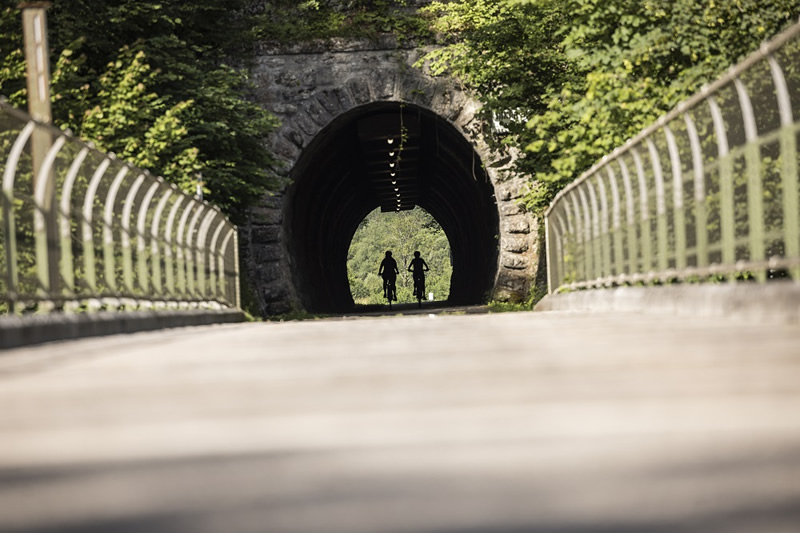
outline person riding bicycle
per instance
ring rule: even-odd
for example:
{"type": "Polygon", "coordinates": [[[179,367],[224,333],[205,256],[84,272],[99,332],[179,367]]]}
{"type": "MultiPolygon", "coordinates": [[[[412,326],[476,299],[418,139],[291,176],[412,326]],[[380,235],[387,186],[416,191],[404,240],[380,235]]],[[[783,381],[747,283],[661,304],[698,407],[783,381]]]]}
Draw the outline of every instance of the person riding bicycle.
{"type": "Polygon", "coordinates": [[[419,251],[415,251],[414,256],[409,265],[407,270],[413,272],[414,288],[414,296],[422,299],[424,291],[425,272],[429,271],[429,268],[426,262],[419,256],[421,255],[419,251]]]}
{"type": "Polygon", "coordinates": [[[378,275],[383,277],[383,286],[384,298],[387,298],[387,288],[391,293],[388,297],[392,300],[397,301],[396,292],[396,279],[399,272],[396,261],[392,257],[392,251],[386,251],[385,256],[380,265],[378,275]]]}

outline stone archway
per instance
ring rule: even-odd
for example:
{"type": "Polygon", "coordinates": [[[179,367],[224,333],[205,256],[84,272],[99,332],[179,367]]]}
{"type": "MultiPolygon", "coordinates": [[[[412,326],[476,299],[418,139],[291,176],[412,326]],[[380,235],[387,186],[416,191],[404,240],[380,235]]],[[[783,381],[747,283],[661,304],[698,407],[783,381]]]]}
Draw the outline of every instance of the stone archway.
{"type": "MultiPolygon", "coordinates": [[[[313,221],[299,228],[295,203],[299,194],[305,204],[309,198],[302,185],[310,174],[319,175],[321,165],[313,165],[308,161],[326,157],[326,150],[347,150],[343,145],[329,142],[360,118],[370,114],[390,113],[403,108],[414,109],[440,132],[447,130],[449,156],[446,162],[454,175],[468,173],[471,180],[485,180],[483,207],[490,202],[496,217],[486,216],[470,227],[470,210],[459,210],[455,204],[473,196],[456,193],[438,193],[438,204],[452,203],[449,237],[452,245],[455,219],[463,220],[461,240],[473,233],[484,242],[488,230],[495,239],[490,278],[482,294],[457,299],[461,303],[474,303],[487,296],[503,300],[526,298],[537,264],[536,221],[519,207],[516,201],[524,192],[525,180],[509,171],[514,159],[513,154],[493,154],[484,139],[485,125],[476,117],[481,105],[467,96],[451,79],[430,76],[413,66],[421,52],[387,47],[379,49],[349,43],[323,51],[310,49],[274,50],[263,53],[253,71],[259,102],[280,117],[283,126],[268,140],[282,163],[282,171],[294,181],[282,194],[267,198],[251,211],[250,222],[243,230],[243,266],[253,283],[263,314],[285,313],[293,308],[311,308],[316,311],[341,310],[318,304],[326,298],[315,296],[321,288],[314,286],[315,274],[303,274],[312,260],[298,243],[298,231],[306,232],[316,224],[332,225],[334,219],[313,221]]],[[[349,193],[359,197],[346,217],[335,218],[342,234],[335,239],[348,242],[357,224],[366,213],[378,205],[365,189],[359,193],[354,189],[349,193]]],[[[343,167],[331,172],[340,176],[355,172],[340,159],[333,158],[329,164],[343,167]]],[[[484,243],[479,253],[485,256],[488,245],[484,243]]],[[[309,239],[328,239],[319,234],[309,239]]],[[[420,199],[419,206],[430,200],[420,199]]]]}

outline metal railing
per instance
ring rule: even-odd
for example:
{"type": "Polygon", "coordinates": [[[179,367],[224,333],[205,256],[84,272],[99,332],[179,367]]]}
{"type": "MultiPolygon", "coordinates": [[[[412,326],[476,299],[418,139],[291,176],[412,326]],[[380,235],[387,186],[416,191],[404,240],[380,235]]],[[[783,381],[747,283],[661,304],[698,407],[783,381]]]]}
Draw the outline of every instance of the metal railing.
{"type": "Polygon", "coordinates": [[[34,121],[27,115],[0,101],[0,158],[3,162],[0,249],[0,312],[17,313],[62,310],[206,308],[240,308],[237,229],[217,207],[196,199],[163,180],[104,153],[58,129],[34,121]]]}
{"type": "Polygon", "coordinates": [[[624,284],[714,280],[763,282],[777,277],[800,281],[800,206],[798,183],[798,145],[800,133],[800,23],[785,31],[718,79],[600,161],[557,195],[545,214],[549,292],[624,284]]]}

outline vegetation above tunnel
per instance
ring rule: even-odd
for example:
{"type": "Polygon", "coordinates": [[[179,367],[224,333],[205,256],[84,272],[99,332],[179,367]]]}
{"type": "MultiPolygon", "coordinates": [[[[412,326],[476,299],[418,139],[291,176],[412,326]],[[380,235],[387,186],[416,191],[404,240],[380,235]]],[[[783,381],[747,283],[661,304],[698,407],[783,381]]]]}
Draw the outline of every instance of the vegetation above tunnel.
{"type": "Polygon", "coordinates": [[[768,38],[796,20],[800,9],[800,0],[738,0],[732,1],[660,0],[459,0],[451,2],[435,2],[423,11],[434,17],[433,25],[445,46],[425,57],[435,72],[456,75],[484,102],[483,116],[500,124],[494,142],[527,150],[518,163],[518,170],[531,178],[531,191],[525,200],[534,212],[542,212],[556,193],[599,159],[709,82],[768,38]]]}

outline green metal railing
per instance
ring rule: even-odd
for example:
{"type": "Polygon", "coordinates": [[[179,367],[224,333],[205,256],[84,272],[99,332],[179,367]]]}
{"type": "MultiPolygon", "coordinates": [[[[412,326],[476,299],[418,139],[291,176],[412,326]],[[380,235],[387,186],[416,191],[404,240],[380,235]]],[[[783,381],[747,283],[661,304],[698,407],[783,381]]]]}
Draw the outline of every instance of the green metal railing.
{"type": "Polygon", "coordinates": [[[10,313],[112,309],[225,308],[240,307],[237,229],[217,207],[193,198],[167,182],[76,139],[67,132],[36,122],[27,115],[0,101],[0,158],[3,162],[0,247],[0,311],[10,313]]]}
{"type": "Polygon", "coordinates": [[[725,280],[762,282],[780,277],[800,281],[800,192],[798,188],[798,145],[800,133],[800,23],[776,37],[721,78],[682,104],[592,167],[557,195],[545,214],[549,292],[636,283],[725,280]]]}

